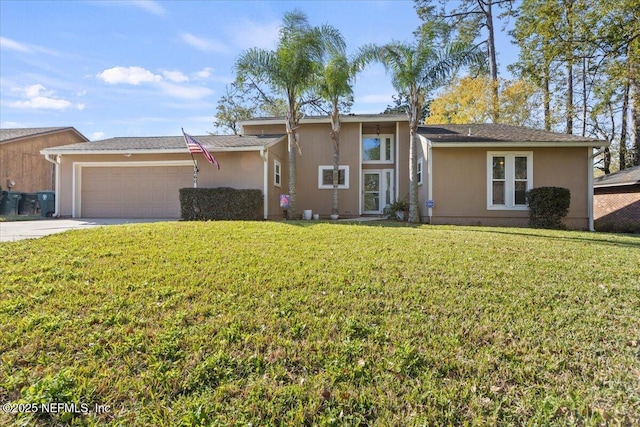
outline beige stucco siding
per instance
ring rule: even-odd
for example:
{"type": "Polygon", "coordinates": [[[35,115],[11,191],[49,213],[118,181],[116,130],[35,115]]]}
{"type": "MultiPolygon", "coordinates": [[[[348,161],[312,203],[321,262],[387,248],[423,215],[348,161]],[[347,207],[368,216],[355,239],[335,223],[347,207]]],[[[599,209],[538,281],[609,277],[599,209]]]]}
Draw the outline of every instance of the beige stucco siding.
{"type": "Polygon", "coordinates": [[[287,142],[286,139],[269,148],[268,153],[268,174],[267,178],[268,198],[268,219],[279,219],[283,218],[283,212],[280,206],[280,195],[288,193],[287,157],[287,142]],[[280,177],[281,183],[278,187],[274,180],[275,168],[274,170],[275,161],[279,162],[281,166],[280,177]]]}
{"type": "Polygon", "coordinates": [[[533,187],[550,186],[565,187],[571,191],[571,201],[570,210],[565,222],[569,228],[588,228],[587,189],[588,182],[587,169],[589,150],[583,147],[571,148],[528,148],[516,147],[494,148],[442,148],[434,147],[432,151],[433,185],[433,197],[435,204],[433,210],[432,224],[506,225],[526,226],[528,222],[528,211],[505,210],[487,210],[487,152],[533,152],[533,187]]]}
{"type": "MultiPolygon", "coordinates": [[[[58,191],[59,214],[62,216],[85,215],[82,211],[82,198],[96,199],[95,195],[88,196],[82,184],[84,171],[97,167],[95,174],[102,180],[109,176],[107,168],[132,168],[129,172],[138,168],[178,167],[180,187],[193,186],[193,170],[191,156],[187,153],[182,154],[134,154],[128,157],[123,155],[61,155],[60,160],[60,171],[58,191]]],[[[258,151],[251,152],[212,152],[222,168],[218,170],[201,155],[195,155],[199,167],[198,188],[229,187],[244,189],[258,189],[263,191],[263,161],[258,151]]],[[[160,181],[154,186],[168,188],[174,193],[175,185],[166,182],[174,179],[173,174],[176,170],[172,169],[170,174],[155,176],[160,181]]],[[[107,183],[103,186],[98,185],[105,198],[118,204],[119,196],[109,193],[120,191],[107,183]]],[[[130,186],[135,188],[138,184],[134,175],[130,186]]],[[[122,215],[137,215],[125,209],[122,215]]],[[[140,174],[141,179],[147,180],[150,174],[140,174]]],[[[96,178],[90,181],[92,186],[96,186],[96,178]]],[[[89,214],[96,215],[97,210],[89,210],[89,214]]]]}

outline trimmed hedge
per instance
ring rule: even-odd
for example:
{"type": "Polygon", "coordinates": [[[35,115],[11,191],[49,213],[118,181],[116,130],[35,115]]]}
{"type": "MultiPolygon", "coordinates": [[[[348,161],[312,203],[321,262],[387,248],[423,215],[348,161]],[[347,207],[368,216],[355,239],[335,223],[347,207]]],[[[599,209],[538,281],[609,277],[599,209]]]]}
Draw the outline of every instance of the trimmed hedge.
{"type": "Polygon", "coordinates": [[[182,220],[263,220],[263,196],[261,190],[253,189],[237,189],[226,187],[218,188],[184,188],[180,189],[181,216],[182,220]]]}
{"type": "Polygon", "coordinates": [[[562,221],[567,216],[570,204],[570,190],[566,188],[556,187],[540,187],[529,190],[526,196],[530,214],[530,219],[529,223],[532,227],[541,228],[546,228],[565,229],[566,227],[562,221]]]}

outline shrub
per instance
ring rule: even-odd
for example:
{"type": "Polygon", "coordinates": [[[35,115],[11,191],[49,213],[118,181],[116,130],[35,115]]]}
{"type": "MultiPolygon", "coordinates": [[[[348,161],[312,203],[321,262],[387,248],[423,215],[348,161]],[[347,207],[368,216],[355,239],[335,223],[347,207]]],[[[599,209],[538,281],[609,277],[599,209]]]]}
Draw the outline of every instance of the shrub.
{"type": "Polygon", "coordinates": [[[541,228],[552,228],[563,229],[567,227],[561,221],[567,216],[570,204],[570,190],[566,188],[554,187],[540,187],[529,190],[526,196],[530,214],[530,219],[529,223],[532,227],[541,228]]]}
{"type": "Polygon", "coordinates": [[[253,189],[237,189],[225,187],[218,188],[180,188],[181,217],[184,220],[258,220],[263,219],[263,198],[261,190],[253,189]]]}

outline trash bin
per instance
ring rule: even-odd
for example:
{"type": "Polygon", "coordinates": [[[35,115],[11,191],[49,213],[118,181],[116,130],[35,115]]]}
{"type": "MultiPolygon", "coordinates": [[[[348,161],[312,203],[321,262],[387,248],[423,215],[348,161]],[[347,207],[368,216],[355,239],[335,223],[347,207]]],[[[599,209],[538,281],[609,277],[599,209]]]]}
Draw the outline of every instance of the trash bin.
{"type": "Polygon", "coordinates": [[[41,217],[52,217],[55,211],[55,192],[51,191],[41,191],[37,193],[38,199],[40,206],[41,217]]]}
{"type": "Polygon", "coordinates": [[[18,215],[35,215],[37,207],[38,201],[38,193],[21,193],[21,198],[18,205],[18,215]]]}
{"type": "Polygon", "coordinates": [[[13,191],[2,191],[2,197],[0,201],[0,214],[5,215],[18,215],[18,207],[19,201],[21,197],[21,193],[13,191]]]}

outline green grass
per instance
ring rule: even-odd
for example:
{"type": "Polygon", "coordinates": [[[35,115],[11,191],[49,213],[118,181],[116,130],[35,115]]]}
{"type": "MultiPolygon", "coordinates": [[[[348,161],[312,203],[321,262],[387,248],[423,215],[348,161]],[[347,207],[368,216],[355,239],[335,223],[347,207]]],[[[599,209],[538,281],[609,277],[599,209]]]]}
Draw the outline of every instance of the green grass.
{"type": "Polygon", "coordinates": [[[560,426],[637,425],[640,420],[640,237],[526,229],[379,226],[298,222],[177,222],[118,226],[70,232],[35,240],[0,244],[0,403],[40,403],[61,402],[109,405],[111,412],[0,414],[0,424],[77,425],[275,425],[503,425],[560,426]]]}

